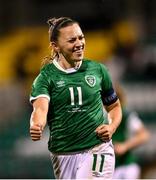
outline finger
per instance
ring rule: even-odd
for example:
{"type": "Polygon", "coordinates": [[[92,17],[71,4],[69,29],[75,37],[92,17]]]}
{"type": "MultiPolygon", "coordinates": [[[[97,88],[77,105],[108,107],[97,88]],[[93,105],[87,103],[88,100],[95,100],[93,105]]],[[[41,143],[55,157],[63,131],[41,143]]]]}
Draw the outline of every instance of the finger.
{"type": "Polygon", "coordinates": [[[34,141],[37,141],[41,139],[41,137],[32,137],[30,138],[34,141]]]}
{"type": "Polygon", "coordinates": [[[30,136],[36,138],[37,137],[41,137],[42,135],[43,134],[31,133],[30,132],[30,136]]]}
{"type": "Polygon", "coordinates": [[[102,129],[104,125],[101,125],[97,127],[95,131],[98,131],[102,129]]]}
{"type": "Polygon", "coordinates": [[[100,137],[99,137],[103,142],[107,142],[111,140],[110,139],[108,136],[102,136],[100,137]]]}
{"type": "Polygon", "coordinates": [[[102,135],[98,136],[100,139],[108,139],[110,137],[107,135],[102,135]]]}
{"type": "Polygon", "coordinates": [[[31,138],[40,138],[41,136],[42,135],[32,134],[31,133],[31,138]]]}
{"type": "Polygon", "coordinates": [[[41,127],[39,126],[33,125],[35,126],[31,126],[30,129],[31,130],[37,131],[41,131],[41,127]]]}
{"type": "Polygon", "coordinates": [[[41,132],[31,131],[30,132],[31,135],[36,135],[41,136],[43,134],[41,132]]]}
{"type": "Polygon", "coordinates": [[[107,131],[108,127],[107,125],[102,125],[98,127],[97,127],[95,131],[96,132],[107,131]]]}
{"type": "Polygon", "coordinates": [[[101,138],[102,137],[106,138],[104,137],[108,138],[106,137],[111,137],[111,134],[107,131],[99,133],[96,134],[101,138]]]}
{"type": "Polygon", "coordinates": [[[104,129],[100,130],[96,132],[98,136],[101,136],[106,134],[107,133],[109,132],[106,130],[102,130],[104,129]]]}
{"type": "Polygon", "coordinates": [[[38,132],[40,133],[36,132],[30,132],[31,137],[32,135],[37,136],[42,136],[42,133],[38,132]]]}
{"type": "Polygon", "coordinates": [[[100,138],[103,138],[101,139],[107,140],[109,140],[107,141],[111,140],[111,136],[105,136],[100,138]]]}
{"type": "Polygon", "coordinates": [[[36,135],[41,136],[42,134],[42,132],[34,131],[30,131],[31,136],[32,135],[36,135]]]}
{"type": "Polygon", "coordinates": [[[38,129],[31,128],[30,131],[31,132],[38,133],[42,133],[42,130],[38,129]]]}

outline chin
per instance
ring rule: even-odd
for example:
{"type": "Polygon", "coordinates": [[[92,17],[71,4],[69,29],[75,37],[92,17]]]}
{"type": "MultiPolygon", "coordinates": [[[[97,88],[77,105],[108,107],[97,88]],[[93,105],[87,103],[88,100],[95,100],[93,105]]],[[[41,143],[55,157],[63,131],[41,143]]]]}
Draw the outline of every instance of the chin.
{"type": "Polygon", "coordinates": [[[83,58],[83,56],[79,56],[81,57],[72,58],[74,59],[74,61],[78,62],[82,60],[83,58]]]}

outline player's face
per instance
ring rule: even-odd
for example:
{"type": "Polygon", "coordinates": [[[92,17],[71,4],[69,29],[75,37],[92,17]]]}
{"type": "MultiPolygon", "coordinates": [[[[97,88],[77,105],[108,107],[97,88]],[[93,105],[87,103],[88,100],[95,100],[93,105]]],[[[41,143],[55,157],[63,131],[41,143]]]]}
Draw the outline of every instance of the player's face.
{"type": "Polygon", "coordinates": [[[60,56],[70,63],[81,61],[83,59],[84,55],[85,39],[81,29],[79,25],[75,23],[75,24],[65,27],[60,29],[60,33],[59,35],[57,44],[59,51],[60,54],[64,56],[60,56]]]}

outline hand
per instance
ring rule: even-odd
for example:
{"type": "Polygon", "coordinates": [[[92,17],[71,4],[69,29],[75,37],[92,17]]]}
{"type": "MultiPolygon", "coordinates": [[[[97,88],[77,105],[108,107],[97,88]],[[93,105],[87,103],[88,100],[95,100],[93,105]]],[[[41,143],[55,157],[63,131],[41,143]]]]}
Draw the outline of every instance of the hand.
{"type": "Polygon", "coordinates": [[[40,124],[32,124],[30,127],[30,132],[31,138],[33,141],[37,141],[41,139],[42,135],[43,128],[42,127],[40,124]]]}
{"type": "Polygon", "coordinates": [[[111,125],[107,125],[103,124],[104,125],[99,125],[101,126],[97,127],[95,131],[97,134],[102,140],[107,142],[107,141],[111,140],[112,136],[114,132],[114,130],[111,125]]]}

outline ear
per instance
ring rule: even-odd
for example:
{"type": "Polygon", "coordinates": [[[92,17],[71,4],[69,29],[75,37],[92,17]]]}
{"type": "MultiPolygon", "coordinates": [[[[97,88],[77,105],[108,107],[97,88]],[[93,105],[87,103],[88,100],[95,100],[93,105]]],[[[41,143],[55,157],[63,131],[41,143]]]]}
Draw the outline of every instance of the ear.
{"type": "Polygon", "coordinates": [[[55,52],[59,52],[60,50],[60,49],[57,44],[56,42],[50,42],[50,46],[55,52]]]}

